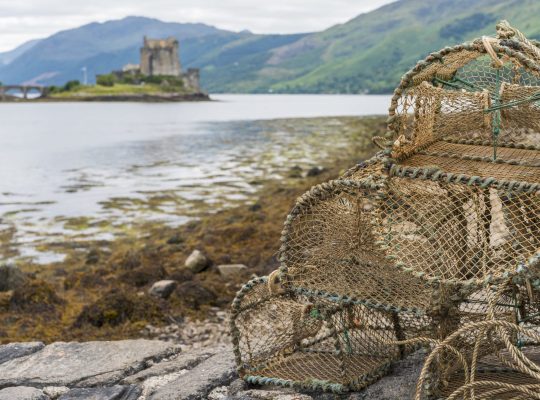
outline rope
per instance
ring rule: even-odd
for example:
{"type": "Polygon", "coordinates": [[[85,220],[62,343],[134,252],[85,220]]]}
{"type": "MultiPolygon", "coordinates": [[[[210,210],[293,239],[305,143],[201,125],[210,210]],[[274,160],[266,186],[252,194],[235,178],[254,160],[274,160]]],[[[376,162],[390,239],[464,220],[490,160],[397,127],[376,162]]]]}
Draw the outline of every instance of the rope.
{"type": "Polygon", "coordinates": [[[503,67],[504,63],[497,55],[497,54],[493,48],[491,42],[495,40],[494,39],[487,36],[482,36],[482,42],[486,51],[492,59],[494,67],[497,68],[503,67]]]}
{"type": "Polygon", "coordinates": [[[387,143],[387,139],[383,137],[379,136],[375,136],[372,138],[372,142],[378,147],[383,150],[387,148],[386,141],[387,143]]]}
{"type": "Polygon", "coordinates": [[[518,385],[500,382],[490,381],[479,381],[475,382],[469,383],[461,387],[452,393],[446,400],[454,400],[463,392],[469,389],[485,386],[490,387],[503,388],[510,391],[524,393],[530,396],[534,399],[540,399],[540,394],[538,391],[539,385],[529,385],[535,390],[531,390],[527,387],[528,385],[518,385]]]}
{"type": "Polygon", "coordinates": [[[532,55],[538,60],[540,59],[540,51],[522,32],[517,29],[513,27],[505,20],[501,20],[496,26],[498,38],[503,39],[509,39],[515,37],[527,48],[528,52],[532,55]]]}
{"type": "MultiPolygon", "coordinates": [[[[536,340],[540,340],[540,336],[534,332],[510,322],[502,320],[485,320],[485,321],[469,323],[454,332],[436,346],[427,358],[422,369],[417,385],[417,390],[415,400],[421,400],[421,395],[424,384],[429,374],[429,367],[439,352],[444,348],[453,348],[447,345],[464,333],[470,330],[476,330],[483,331],[489,328],[495,328],[500,333],[505,328],[511,329],[517,332],[528,336],[536,340]]],[[[524,359],[532,363],[521,351],[507,342],[506,344],[512,358],[517,365],[519,370],[539,380],[538,373],[525,365],[524,359]]],[[[469,390],[481,385],[485,381],[475,382],[469,382],[465,379],[466,384],[453,393],[447,400],[454,399],[464,390],[469,390]]],[[[520,390],[523,386],[517,385],[504,384],[510,389],[520,390]]],[[[497,293],[502,293],[501,287],[497,293]]],[[[499,384],[494,381],[493,386],[499,384]]],[[[492,383],[484,383],[488,386],[492,383]]],[[[470,375],[467,370],[466,375],[470,375]]],[[[535,364],[534,367],[538,368],[535,364]]]]}
{"type": "Polygon", "coordinates": [[[278,268],[269,274],[268,279],[267,285],[268,289],[271,294],[278,294],[283,293],[284,290],[280,283],[280,271],[278,268]]]}

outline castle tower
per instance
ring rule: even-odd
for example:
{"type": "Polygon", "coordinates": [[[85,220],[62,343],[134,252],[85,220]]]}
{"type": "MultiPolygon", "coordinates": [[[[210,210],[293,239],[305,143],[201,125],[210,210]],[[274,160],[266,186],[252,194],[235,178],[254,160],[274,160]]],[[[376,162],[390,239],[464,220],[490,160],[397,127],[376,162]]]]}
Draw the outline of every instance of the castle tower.
{"type": "Polygon", "coordinates": [[[158,75],[181,76],[181,67],[179,57],[179,46],[178,41],[173,36],[166,39],[148,39],[145,35],[144,40],[144,44],[140,51],[140,64],[141,74],[149,76],[158,75]]]}

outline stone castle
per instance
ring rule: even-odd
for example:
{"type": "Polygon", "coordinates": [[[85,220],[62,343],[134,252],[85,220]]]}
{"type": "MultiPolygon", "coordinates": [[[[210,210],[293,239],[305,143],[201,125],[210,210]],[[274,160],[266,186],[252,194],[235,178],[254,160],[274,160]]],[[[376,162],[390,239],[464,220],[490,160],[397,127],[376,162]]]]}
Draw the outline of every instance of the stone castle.
{"type": "Polygon", "coordinates": [[[177,39],[173,37],[162,39],[150,39],[145,36],[143,40],[143,47],[140,48],[140,64],[128,64],[123,67],[122,71],[113,71],[113,73],[119,77],[130,74],[135,76],[139,74],[145,76],[169,76],[180,77],[183,81],[185,88],[195,92],[201,92],[199,78],[199,69],[193,68],[189,68],[186,72],[182,71],[179,55],[179,43],[177,39]]]}
{"type": "Polygon", "coordinates": [[[144,45],[140,50],[140,72],[144,75],[150,76],[157,75],[181,76],[181,68],[178,49],[179,45],[178,40],[173,37],[170,37],[166,39],[148,39],[145,35],[144,40],[144,45]]]}

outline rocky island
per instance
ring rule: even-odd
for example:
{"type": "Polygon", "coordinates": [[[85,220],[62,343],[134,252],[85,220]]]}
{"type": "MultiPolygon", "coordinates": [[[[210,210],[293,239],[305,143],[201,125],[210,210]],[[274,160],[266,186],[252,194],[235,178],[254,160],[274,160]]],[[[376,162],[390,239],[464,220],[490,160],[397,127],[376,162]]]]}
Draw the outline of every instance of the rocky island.
{"type": "Polygon", "coordinates": [[[149,39],[145,37],[143,45],[140,50],[140,64],[127,64],[122,69],[106,74],[96,75],[96,85],[89,85],[76,80],[69,81],[65,85],[44,87],[37,85],[6,85],[0,86],[0,101],[16,102],[21,101],[131,101],[156,102],[193,101],[205,101],[210,100],[209,96],[200,89],[199,69],[189,67],[186,72],[182,70],[178,50],[179,46],[178,41],[173,36],[166,39],[149,39]]]}

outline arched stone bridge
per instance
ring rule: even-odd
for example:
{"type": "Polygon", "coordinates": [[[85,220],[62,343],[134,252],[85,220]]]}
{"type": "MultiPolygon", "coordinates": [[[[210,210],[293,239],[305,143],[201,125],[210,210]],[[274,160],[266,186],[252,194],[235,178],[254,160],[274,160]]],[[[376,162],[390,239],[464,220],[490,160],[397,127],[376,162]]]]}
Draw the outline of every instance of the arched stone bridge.
{"type": "Polygon", "coordinates": [[[4,85],[0,87],[0,99],[3,100],[8,96],[14,96],[18,93],[22,94],[22,99],[28,99],[29,93],[33,92],[37,92],[38,94],[37,98],[45,97],[48,93],[48,87],[35,85],[4,85]]]}

